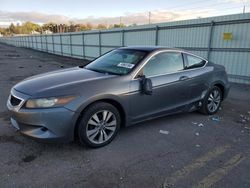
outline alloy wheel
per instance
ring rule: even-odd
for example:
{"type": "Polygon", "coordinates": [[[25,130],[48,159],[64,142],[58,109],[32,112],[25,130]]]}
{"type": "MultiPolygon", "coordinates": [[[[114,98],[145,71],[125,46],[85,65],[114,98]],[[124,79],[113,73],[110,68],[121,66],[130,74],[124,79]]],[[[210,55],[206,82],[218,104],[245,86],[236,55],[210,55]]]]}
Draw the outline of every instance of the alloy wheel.
{"type": "Polygon", "coordinates": [[[221,96],[220,92],[216,89],[214,89],[210,94],[208,98],[207,109],[210,110],[208,111],[212,113],[214,112],[219,108],[221,101],[221,96]]]}
{"type": "Polygon", "coordinates": [[[86,132],[88,140],[93,143],[97,144],[101,144],[107,142],[112,136],[115,132],[117,128],[117,121],[115,116],[111,111],[107,110],[104,110],[96,112],[93,116],[92,114],[91,118],[88,121],[86,128],[86,132]]]}

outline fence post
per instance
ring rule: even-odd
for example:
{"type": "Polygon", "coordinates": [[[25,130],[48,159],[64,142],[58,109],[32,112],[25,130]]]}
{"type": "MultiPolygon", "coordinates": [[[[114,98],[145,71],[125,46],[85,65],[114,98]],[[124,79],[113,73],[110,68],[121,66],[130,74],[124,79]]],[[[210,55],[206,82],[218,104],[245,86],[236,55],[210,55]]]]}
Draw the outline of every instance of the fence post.
{"type": "Polygon", "coordinates": [[[85,36],[84,38],[84,31],[82,34],[82,45],[83,47],[82,48],[83,52],[82,50],[83,54],[83,59],[85,59],[85,44],[84,40],[85,36]]]}
{"type": "Polygon", "coordinates": [[[101,56],[101,31],[99,31],[99,56],[101,56]]]}
{"type": "Polygon", "coordinates": [[[53,50],[53,54],[55,54],[55,49],[54,38],[54,34],[50,35],[52,36],[52,40],[53,50]]]}
{"type": "Polygon", "coordinates": [[[37,36],[35,36],[36,46],[36,50],[38,50],[38,47],[37,36]]]}
{"type": "Polygon", "coordinates": [[[30,48],[29,36],[27,36],[27,48],[30,48]]]}
{"type": "Polygon", "coordinates": [[[71,58],[73,56],[72,49],[72,35],[73,34],[69,33],[70,39],[69,43],[70,41],[70,50],[71,58]]]}
{"type": "Polygon", "coordinates": [[[32,47],[31,44],[31,38],[32,37],[28,36],[28,47],[31,48],[32,47]]]}
{"type": "Polygon", "coordinates": [[[158,46],[158,32],[159,34],[158,30],[159,32],[159,27],[157,25],[155,28],[155,45],[158,46]]]}
{"type": "Polygon", "coordinates": [[[46,46],[46,50],[48,53],[48,47],[47,34],[45,34],[45,38],[46,46]]]}
{"type": "Polygon", "coordinates": [[[122,43],[123,48],[125,45],[125,40],[124,42],[125,36],[124,37],[125,33],[124,28],[121,32],[122,36],[121,35],[122,43]]]}
{"type": "Polygon", "coordinates": [[[63,55],[63,50],[62,41],[62,37],[60,33],[59,37],[60,35],[60,43],[61,51],[61,55],[63,55]]]}
{"type": "Polygon", "coordinates": [[[43,46],[42,33],[40,36],[41,49],[42,52],[43,50],[43,46]]]}
{"type": "Polygon", "coordinates": [[[29,36],[29,42],[30,46],[28,47],[32,48],[32,36],[29,36]]]}
{"type": "Polygon", "coordinates": [[[215,23],[214,21],[211,21],[210,29],[209,34],[208,45],[207,58],[208,62],[210,58],[211,48],[213,34],[213,31],[215,23]]]}
{"type": "Polygon", "coordinates": [[[33,36],[31,36],[32,42],[32,47],[34,50],[34,45],[33,36]]]}

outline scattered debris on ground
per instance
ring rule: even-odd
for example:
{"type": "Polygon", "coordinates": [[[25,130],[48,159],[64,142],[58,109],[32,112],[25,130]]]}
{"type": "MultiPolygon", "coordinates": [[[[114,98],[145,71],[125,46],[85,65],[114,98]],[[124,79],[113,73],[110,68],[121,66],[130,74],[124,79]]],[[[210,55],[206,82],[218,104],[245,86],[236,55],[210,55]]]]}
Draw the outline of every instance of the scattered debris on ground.
{"type": "Polygon", "coordinates": [[[21,56],[18,54],[8,54],[4,55],[7,57],[16,58],[21,56]]]}
{"type": "Polygon", "coordinates": [[[240,119],[236,121],[238,123],[245,124],[249,122],[250,121],[250,117],[248,117],[242,114],[240,114],[240,119]]]}
{"type": "Polygon", "coordinates": [[[202,123],[194,122],[190,122],[194,125],[197,125],[199,127],[204,127],[204,124],[202,123]]]}
{"type": "Polygon", "coordinates": [[[160,130],[159,133],[168,135],[169,133],[169,131],[164,130],[160,130]]]}
{"type": "Polygon", "coordinates": [[[215,116],[210,119],[215,122],[220,122],[221,118],[219,116],[215,116]]]}
{"type": "Polygon", "coordinates": [[[199,127],[204,127],[204,124],[203,123],[199,123],[198,126],[199,127]]]}

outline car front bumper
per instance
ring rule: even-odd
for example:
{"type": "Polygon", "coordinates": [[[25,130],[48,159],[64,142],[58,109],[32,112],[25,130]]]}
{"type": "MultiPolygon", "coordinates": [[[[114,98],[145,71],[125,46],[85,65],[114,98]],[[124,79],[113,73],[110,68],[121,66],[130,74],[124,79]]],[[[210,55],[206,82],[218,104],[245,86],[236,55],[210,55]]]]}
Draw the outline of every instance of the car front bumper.
{"type": "MultiPolygon", "coordinates": [[[[54,108],[40,109],[27,109],[20,107],[13,107],[8,99],[7,106],[10,112],[11,118],[11,122],[12,126],[23,134],[38,140],[49,142],[55,141],[58,142],[66,142],[73,141],[74,137],[74,127],[76,120],[77,114],[70,110],[63,107],[54,108]]],[[[25,96],[25,94],[12,90],[12,95],[20,97],[24,102],[30,96],[25,96]]]]}

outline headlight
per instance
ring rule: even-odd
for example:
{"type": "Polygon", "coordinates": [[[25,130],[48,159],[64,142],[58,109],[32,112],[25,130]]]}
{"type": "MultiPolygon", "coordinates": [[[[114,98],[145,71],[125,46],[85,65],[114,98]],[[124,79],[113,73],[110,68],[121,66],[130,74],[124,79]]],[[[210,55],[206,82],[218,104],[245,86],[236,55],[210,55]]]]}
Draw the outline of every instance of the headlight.
{"type": "Polygon", "coordinates": [[[28,108],[45,108],[61,106],[65,105],[70,102],[77,97],[75,96],[64,96],[62,97],[55,97],[45,98],[35,99],[31,99],[27,101],[25,107],[28,108]]]}

